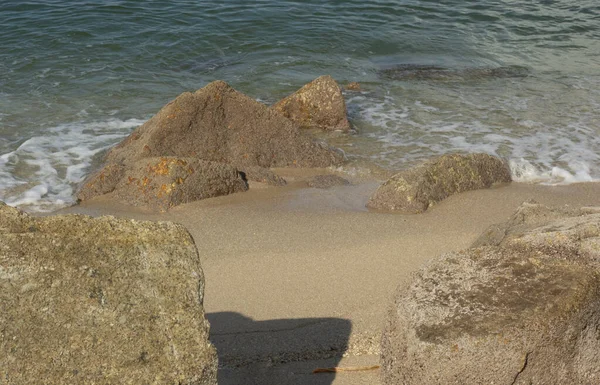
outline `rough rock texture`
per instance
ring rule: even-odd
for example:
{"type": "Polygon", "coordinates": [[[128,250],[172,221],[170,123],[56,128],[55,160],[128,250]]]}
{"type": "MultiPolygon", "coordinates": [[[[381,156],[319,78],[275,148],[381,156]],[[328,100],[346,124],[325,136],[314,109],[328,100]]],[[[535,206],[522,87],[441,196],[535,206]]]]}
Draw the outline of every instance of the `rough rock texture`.
{"type": "Polygon", "coordinates": [[[193,201],[247,190],[248,186],[238,171],[230,165],[191,158],[161,157],[139,159],[128,167],[109,164],[88,178],[77,194],[78,199],[86,200],[98,195],[110,193],[114,197],[125,203],[146,208],[157,211],[165,211],[174,206],[193,201]]]}
{"type": "Polygon", "coordinates": [[[346,131],[350,130],[350,125],[347,118],[347,112],[345,102],[340,87],[334,79],[330,76],[321,76],[304,86],[299,90],[273,105],[272,109],[278,111],[288,118],[298,123],[301,127],[310,128],[319,128],[327,130],[337,130],[346,131]]]}
{"type": "Polygon", "coordinates": [[[223,81],[216,81],[193,93],[183,93],[160,110],[157,114],[109,152],[106,159],[109,164],[129,164],[141,158],[161,156],[189,157],[232,164],[238,167],[252,166],[271,167],[324,167],[340,164],[343,160],[343,155],[324,144],[316,141],[300,131],[294,123],[262,104],[243,94],[236,91],[223,81]]]}
{"type": "Polygon", "coordinates": [[[346,90],[355,91],[360,91],[361,89],[360,83],[356,82],[351,82],[346,85],[346,90]]]}
{"type": "Polygon", "coordinates": [[[324,189],[330,188],[336,186],[341,186],[350,185],[350,182],[346,179],[336,175],[328,174],[330,175],[319,175],[312,177],[307,180],[307,183],[310,187],[324,189]]]}
{"type": "Polygon", "coordinates": [[[136,206],[143,206],[157,210],[166,210],[174,206],[192,201],[244,191],[249,188],[235,168],[226,164],[198,160],[191,158],[162,158],[147,158],[136,161],[116,186],[115,195],[123,201],[136,206]]]}
{"type": "Polygon", "coordinates": [[[600,276],[598,266],[600,251],[600,209],[554,210],[532,203],[525,203],[506,224],[496,227],[504,229],[499,237],[497,231],[488,232],[476,244],[483,246],[445,255],[433,261],[414,275],[412,282],[399,289],[384,332],[382,342],[382,376],[384,384],[596,384],[600,382],[600,276]]]}
{"type": "Polygon", "coordinates": [[[268,169],[257,166],[251,166],[240,169],[240,173],[242,173],[244,178],[248,180],[264,183],[274,186],[283,186],[287,184],[286,180],[281,177],[277,175],[272,171],[268,169]]]}
{"type": "Polygon", "coordinates": [[[77,199],[84,201],[100,195],[104,195],[113,191],[118,183],[123,178],[125,171],[125,166],[118,164],[108,164],[96,172],[88,176],[77,193],[77,199]]]}
{"type": "Polygon", "coordinates": [[[191,237],[182,226],[170,223],[141,222],[110,217],[93,218],[77,215],[34,218],[0,203],[0,383],[9,385],[16,384],[216,384],[217,358],[215,349],[208,341],[209,324],[204,317],[203,303],[204,279],[197,250],[191,237]]]}
{"type": "Polygon", "coordinates": [[[412,169],[396,174],[378,188],[367,203],[367,207],[380,210],[397,211],[407,213],[420,213],[425,211],[432,205],[446,198],[451,195],[466,191],[492,187],[493,184],[511,182],[510,168],[503,161],[490,155],[477,153],[468,155],[452,154],[441,156],[412,169]]]}
{"type": "Polygon", "coordinates": [[[530,200],[522,204],[506,223],[492,226],[483,233],[475,242],[473,247],[486,246],[493,246],[508,247],[528,251],[542,252],[549,255],[579,260],[584,263],[600,267],[600,207],[587,207],[574,209],[564,208],[550,208],[530,200]]]}
{"type": "Polygon", "coordinates": [[[99,195],[111,193],[128,203],[164,210],[180,203],[247,190],[247,186],[241,182],[245,179],[254,180],[275,185],[284,185],[285,181],[265,168],[272,167],[324,167],[341,164],[344,159],[343,153],[313,139],[300,131],[296,124],[270,108],[236,91],[224,82],[216,81],[193,93],[184,93],[161,109],[156,115],[107,153],[104,168],[87,178],[77,193],[78,199],[83,201],[99,195]],[[167,174],[159,176],[146,165],[159,159],[168,159],[171,165],[167,174]],[[231,166],[243,172],[243,176],[234,175],[236,171],[231,166]],[[184,170],[194,169],[188,177],[184,170]]]}

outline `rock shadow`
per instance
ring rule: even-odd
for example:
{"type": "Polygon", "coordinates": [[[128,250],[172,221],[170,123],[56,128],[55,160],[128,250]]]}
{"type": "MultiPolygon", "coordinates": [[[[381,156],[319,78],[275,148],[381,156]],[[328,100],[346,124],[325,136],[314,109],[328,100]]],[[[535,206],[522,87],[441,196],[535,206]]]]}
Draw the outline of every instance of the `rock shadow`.
{"type": "Polygon", "coordinates": [[[315,368],[336,367],[347,347],[351,330],[351,323],[348,319],[332,318],[314,318],[282,319],[258,321],[236,312],[218,312],[205,314],[211,325],[210,340],[217,348],[219,360],[218,384],[222,385],[235,384],[304,384],[325,385],[332,384],[336,373],[324,373],[312,374],[315,368]]]}

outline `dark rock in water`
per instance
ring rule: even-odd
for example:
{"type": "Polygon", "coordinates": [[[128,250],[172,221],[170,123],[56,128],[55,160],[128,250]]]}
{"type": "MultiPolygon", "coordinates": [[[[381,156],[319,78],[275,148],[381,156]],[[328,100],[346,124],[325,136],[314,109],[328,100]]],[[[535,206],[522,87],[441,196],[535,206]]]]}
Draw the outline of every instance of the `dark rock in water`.
{"type": "Polygon", "coordinates": [[[343,153],[313,139],[301,131],[296,124],[270,108],[236,91],[224,82],[216,81],[193,93],[184,93],[161,109],[157,114],[107,153],[105,167],[91,176],[83,183],[77,195],[81,201],[119,189],[113,194],[130,203],[146,205],[153,209],[164,209],[180,203],[246,190],[240,176],[235,176],[235,171],[230,165],[245,171],[245,177],[259,179],[278,186],[285,182],[280,178],[259,169],[273,167],[324,167],[341,164],[344,160],[343,153]],[[148,162],[158,162],[157,158],[167,158],[173,160],[169,169],[172,174],[157,176],[145,175],[144,168],[148,162]],[[188,166],[178,166],[180,161],[187,162],[194,171],[186,180],[183,169],[188,166]],[[159,195],[170,185],[175,186],[166,194],[159,195]],[[211,164],[206,161],[222,163],[220,165],[211,164]],[[146,163],[138,161],[149,159],[146,163]]]}
{"type": "Polygon", "coordinates": [[[449,154],[431,160],[420,166],[396,174],[378,188],[367,203],[367,207],[380,210],[396,211],[406,213],[422,213],[432,205],[446,198],[451,195],[466,191],[487,188],[494,184],[511,182],[510,170],[507,164],[498,158],[485,154],[471,154],[467,155],[449,154]]]}
{"type": "Polygon", "coordinates": [[[254,181],[274,186],[283,186],[288,183],[281,177],[277,175],[269,169],[264,168],[257,166],[250,166],[248,167],[244,167],[239,170],[242,175],[242,177],[249,181],[254,181]]]}
{"type": "Polygon", "coordinates": [[[350,125],[347,118],[346,104],[339,85],[331,76],[322,76],[303,86],[300,90],[276,103],[271,108],[279,112],[302,127],[309,128],[320,128],[326,130],[333,130],[346,131],[350,130],[350,125]]]}
{"type": "Polygon", "coordinates": [[[530,72],[528,68],[519,66],[508,66],[493,68],[479,68],[457,69],[452,69],[436,66],[418,65],[408,64],[398,66],[380,71],[381,75],[386,78],[396,80],[480,80],[498,78],[520,78],[529,76],[530,72]]]}
{"type": "Polygon", "coordinates": [[[324,167],[340,164],[344,158],[342,154],[300,132],[296,125],[270,108],[235,90],[223,81],[216,81],[193,93],[183,93],[160,110],[157,114],[109,152],[106,159],[108,163],[129,164],[138,159],[149,157],[165,156],[188,157],[243,166],[280,167],[324,167]]]}
{"type": "Polygon", "coordinates": [[[155,210],[165,211],[174,206],[202,199],[230,194],[248,190],[247,185],[236,169],[227,164],[205,161],[191,158],[160,157],[162,158],[147,158],[136,161],[126,172],[115,188],[114,196],[127,203],[137,206],[143,206],[155,210]]]}
{"type": "Polygon", "coordinates": [[[600,208],[570,211],[554,210],[528,202],[503,226],[507,235],[491,243],[499,246],[485,246],[445,255],[436,259],[413,276],[412,282],[398,290],[382,339],[382,376],[384,385],[399,384],[600,384],[599,350],[600,310],[600,208]]]}
{"type": "Polygon", "coordinates": [[[319,175],[312,177],[307,180],[307,183],[310,187],[324,189],[330,188],[336,186],[343,186],[350,185],[350,182],[346,179],[339,176],[329,174],[331,175],[319,175]]]}
{"type": "Polygon", "coordinates": [[[209,328],[203,309],[204,279],[197,250],[190,235],[181,225],[165,222],[145,222],[109,217],[93,218],[81,215],[33,217],[0,203],[0,382],[8,384],[96,384],[145,383],[216,385],[217,357],[215,349],[208,340],[209,328]]]}

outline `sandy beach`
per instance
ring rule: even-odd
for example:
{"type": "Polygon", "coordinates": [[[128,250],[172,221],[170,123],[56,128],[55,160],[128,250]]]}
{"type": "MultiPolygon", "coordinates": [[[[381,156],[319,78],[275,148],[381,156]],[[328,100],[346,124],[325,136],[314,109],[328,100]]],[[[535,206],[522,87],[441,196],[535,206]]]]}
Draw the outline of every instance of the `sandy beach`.
{"type": "Polygon", "coordinates": [[[311,374],[315,368],[369,366],[377,365],[381,327],[392,296],[397,286],[410,278],[411,273],[433,257],[446,252],[467,248],[488,226],[506,220],[523,201],[532,199],[550,206],[568,205],[572,207],[600,205],[600,183],[586,183],[563,186],[549,186],[515,183],[487,190],[472,191],[450,197],[423,214],[407,215],[369,212],[364,205],[378,183],[369,182],[323,190],[305,187],[304,177],[319,171],[285,174],[292,183],[279,188],[256,184],[247,192],[180,205],[165,213],[149,213],[100,198],[60,211],[60,213],[83,213],[95,216],[107,214],[138,219],[175,221],[187,227],[192,235],[199,251],[206,279],[205,306],[207,318],[211,323],[211,339],[218,349],[220,363],[219,384],[378,384],[378,370],[317,374],[311,374]]]}

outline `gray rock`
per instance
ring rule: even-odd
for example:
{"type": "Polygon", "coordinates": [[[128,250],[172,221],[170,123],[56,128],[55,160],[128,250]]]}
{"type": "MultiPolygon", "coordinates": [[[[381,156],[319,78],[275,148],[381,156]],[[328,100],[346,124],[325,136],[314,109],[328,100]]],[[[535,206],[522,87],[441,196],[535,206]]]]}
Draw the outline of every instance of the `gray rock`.
{"type": "Polygon", "coordinates": [[[441,256],[416,273],[411,282],[399,289],[389,314],[382,341],[382,372],[383,384],[587,384],[600,383],[600,339],[597,332],[600,328],[600,276],[598,266],[600,251],[600,213],[596,210],[553,210],[527,202],[503,227],[506,235],[487,238],[492,246],[483,246],[441,256]]]}
{"type": "Polygon", "coordinates": [[[208,340],[209,326],[204,316],[203,302],[204,278],[194,241],[182,226],[165,222],[154,223],[108,217],[94,218],[77,215],[34,218],[5,205],[0,206],[0,383],[5,384],[173,384],[216,385],[217,353],[208,340]]]}
{"type": "Polygon", "coordinates": [[[319,175],[312,177],[307,180],[307,183],[310,187],[324,189],[330,188],[336,186],[343,186],[350,185],[350,182],[346,179],[336,175],[329,174],[327,175],[319,175]]]}
{"type": "Polygon", "coordinates": [[[318,128],[327,130],[350,131],[350,126],[347,116],[346,104],[340,87],[332,77],[328,76],[321,76],[304,86],[294,93],[281,100],[271,107],[302,127],[307,128],[318,128]]]}
{"type": "Polygon", "coordinates": [[[511,182],[510,170],[506,163],[498,158],[485,154],[476,153],[467,155],[454,154],[444,155],[429,161],[420,166],[396,174],[378,188],[367,203],[367,207],[379,210],[396,211],[406,213],[420,213],[426,211],[429,207],[451,195],[466,191],[487,188],[495,184],[511,182]]]}

